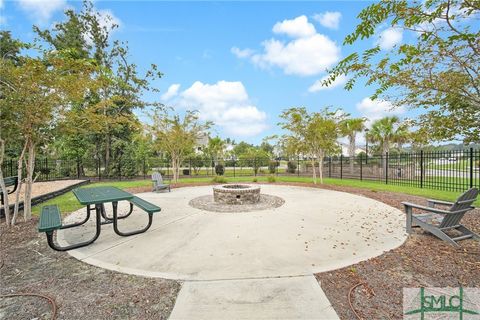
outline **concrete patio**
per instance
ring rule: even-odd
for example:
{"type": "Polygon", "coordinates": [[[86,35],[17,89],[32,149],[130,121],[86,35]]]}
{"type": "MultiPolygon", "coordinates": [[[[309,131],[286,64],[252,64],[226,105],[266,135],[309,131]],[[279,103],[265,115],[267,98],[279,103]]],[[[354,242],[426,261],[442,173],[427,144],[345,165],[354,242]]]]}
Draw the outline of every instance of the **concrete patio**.
{"type": "MultiPolygon", "coordinates": [[[[188,202],[193,198],[211,193],[211,186],[178,188],[170,193],[143,193],[138,196],[162,207],[162,212],[156,215],[151,229],[143,234],[125,238],[117,236],[110,225],[103,226],[101,236],[93,245],[68,252],[74,257],[84,262],[104,268],[136,275],[183,280],[184,284],[172,315],[173,319],[264,318],[328,319],[336,318],[336,314],[312,274],[347,266],[379,255],[402,244],[405,240],[404,215],[401,211],[371,199],[347,193],[304,187],[272,185],[262,185],[262,193],[278,196],[285,200],[285,204],[278,208],[252,212],[236,213],[209,212],[189,207],[188,202]],[[300,301],[310,301],[307,306],[301,307],[300,301]]],[[[93,224],[88,224],[83,227],[59,232],[59,243],[65,244],[89,237],[92,232],[93,224]]],[[[140,227],[147,222],[146,214],[135,210],[131,217],[122,222],[121,229],[126,230],[140,227]]],[[[80,210],[67,217],[68,221],[81,219],[84,211],[80,210]]],[[[126,209],[127,205],[122,203],[120,207],[126,209]]]]}

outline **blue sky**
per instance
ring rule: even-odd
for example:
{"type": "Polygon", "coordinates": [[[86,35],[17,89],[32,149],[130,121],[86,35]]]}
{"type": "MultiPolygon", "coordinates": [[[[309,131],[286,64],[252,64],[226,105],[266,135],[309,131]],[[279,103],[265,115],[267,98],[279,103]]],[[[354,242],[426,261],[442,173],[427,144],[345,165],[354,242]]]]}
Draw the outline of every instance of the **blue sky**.
{"type": "MultiPolygon", "coordinates": [[[[199,110],[202,119],[215,121],[215,134],[258,144],[265,136],[279,133],[277,125],[282,110],[294,106],[304,106],[313,111],[317,111],[326,106],[340,107],[354,116],[365,116],[372,120],[388,114],[408,116],[410,112],[402,108],[391,111],[389,102],[368,100],[374,88],[365,87],[360,83],[351,91],[346,92],[340,82],[336,87],[327,90],[314,84],[326,74],[325,69],[333,67],[339,60],[352,52],[369,48],[379,43],[385,51],[405,40],[402,31],[385,28],[378,29],[378,36],[353,47],[342,47],[344,36],[353,30],[357,23],[356,15],[369,3],[362,1],[280,2],[172,2],[150,1],[95,1],[95,6],[99,13],[112,15],[121,27],[112,34],[114,38],[128,41],[131,53],[131,60],[144,70],[151,63],[156,63],[165,76],[155,84],[162,92],[156,96],[148,95],[147,99],[160,100],[181,112],[188,108],[199,110]]],[[[62,12],[67,7],[79,8],[81,3],[62,0],[38,1],[34,0],[0,1],[2,29],[11,30],[14,37],[30,42],[33,37],[32,24],[47,27],[64,18],[62,12]]]]}

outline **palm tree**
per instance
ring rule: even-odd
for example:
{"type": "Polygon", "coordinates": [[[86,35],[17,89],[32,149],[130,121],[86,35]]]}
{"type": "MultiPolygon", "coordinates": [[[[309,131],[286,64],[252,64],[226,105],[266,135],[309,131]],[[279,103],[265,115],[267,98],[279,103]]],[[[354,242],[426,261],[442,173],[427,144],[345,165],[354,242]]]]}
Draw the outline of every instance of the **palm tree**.
{"type": "Polygon", "coordinates": [[[219,137],[209,138],[207,149],[207,152],[213,159],[215,167],[219,162],[220,158],[222,158],[223,157],[226,145],[225,141],[223,140],[219,137]]]}
{"type": "Polygon", "coordinates": [[[349,153],[350,172],[353,173],[354,167],[354,162],[353,160],[355,156],[356,140],[356,134],[364,130],[366,118],[349,118],[340,122],[340,131],[342,136],[348,137],[349,143],[348,153],[349,153]]]}
{"type": "MultiPolygon", "coordinates": [[[[391,117],[385,117],[374,122],[369,132],[369,137],[371,141],[378,144],[382,153],[382,156],[385,156],[389,151],[391,147],[394,143],[403,143],[406,136],[406,127],[402,125],[400,120],[396,115],[391,117]]],[[[384,170],[388,169],[386,161],[382,161],[384,170]]]]}

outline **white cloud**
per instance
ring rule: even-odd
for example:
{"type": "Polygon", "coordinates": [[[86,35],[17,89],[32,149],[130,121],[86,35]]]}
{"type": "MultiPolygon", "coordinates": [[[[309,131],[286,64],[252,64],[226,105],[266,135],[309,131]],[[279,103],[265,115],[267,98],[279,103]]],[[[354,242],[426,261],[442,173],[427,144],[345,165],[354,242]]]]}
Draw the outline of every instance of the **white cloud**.
{"type": "Polygon", "coordinates": [[[272,31],[277,34],[285,34],[292,37],[296,38],[303,37],[308,37],[314,35],[316,32],[315,27],[310,23],[305,15],[303,15],[294,19],[288,20],[288,19],[281,22],[277,22],[273,27],[272,31]]]}
{"type": "Polygon", "coordinates": [[[0,9],[3,9],[4,7],[4,0],[0,0],[0,9]]]}
{"type": "Polygon", "coordinates": [[[261,54],[256,54],[251,57],[254,64],[262,68],[267,68],[271,66],[276,66],[282,68],[285,74],[304,76],[316,75],[325,71],[325,69],[331,66],[339,60],[340,56],[340,50],[335,43],[327,37],[321,34],[316,34],[307,38],[299,38],[287,43],[278,40],[272,39],[263,42],[264,52],[261,54]]]}
{"type": "Polygon", "coordinates": [[[239,58],[247,58],[253,55],[254,52],[255,51],[247,48],[242,50],[237,47],[232,47],[231,50],[232,53],[239,58]]]}
{"type": "Polygon", "coordinates": [[[262,52],[256,53],[250,49],[241,50],[235,47],[232,48],[232,52],[239,58],[250,58],[251,62],[258,67],[266,69],[272,67],[278,67],[282,69],[285,74],[303,76],[308,76],[320,74],[340,60],[340,48],[336,43],[326,36],[322,34],[316,33],[315,29],[304,15],[291,20],[285,20],[276,24],[273,28],[274,32],[281,33],[285,33],[296,38],[290,41],[285,41],[274,39],[273,38],[262,42],[263,49],[262,52]]]}
{"type": "Polygon", "coordinates": [[[176,96],[177,96],[180,86],[180,84],[173,84],[171,85],[170,85],[166,92],[161,96],[161,100],[163,101],[167,101],[176,96]]]}
{"type": "Polygon", "coordinates": [[[56,11],[61,10],[65,8],[67,4],[65,0],[47,0],[49,1],[41,0],[19,0],[18,2],[21,9],[28,13],[32,17],[39,23],[43,24],[47,23],[54,13],[56,11]]]}
{"type": "Polygon", "coordinates": [[[242,82],[219,81],[214,84],[207,84],[197,81],[189,88],[185,90],[180,94],[181,98],[180,104],[187,108],[199,110],[200,119],[213,121],[217,125],[223,128],[226,133],[238,136],[253,136],[258,134],[267,129],[266,118],[266,113],[260,110],[251,103],[245,88],[242,82]]]}
{"type": "Polygon", "coordinates": [[[401,29],[393,28],[387,28],[381,32],[376,41],[376,44],[379,45],[382,50],[390,50],[396,45],[402,42],[403,36],[403,32],[401,29]]]}
{"type": "Polygon", "coordinates": [[[372,100],[367,97],[360,102],[356,104],[357,110],[361,112],[363,116],[367,118],[371,121],[377,120],[383,117],[387,116],[400,115],[406,112],[404,106],[396,107],[390,102],[385,100],[372,100]]]}
{"type": "Polygon", "coordinates": [[[332,29],[338,29],[340,20],[341,18],[341,13],[339,12],[334,12],[326,11],[326,12],[318,14],[313,15],[313,19],[317,21],[323,26],[332,29]]]}
{"type": "Polygon", "coordinates": [[[347,82],[347,78],[345,75],[341,75],[336,78],[327,88],[327,86],[323,86],[322,83],[330,77],[327,75],[316,81],[309,87],[308,91],[311,92],[316,92],[326,90],[330,90],[340,86],[342,86],[347,82]]]}

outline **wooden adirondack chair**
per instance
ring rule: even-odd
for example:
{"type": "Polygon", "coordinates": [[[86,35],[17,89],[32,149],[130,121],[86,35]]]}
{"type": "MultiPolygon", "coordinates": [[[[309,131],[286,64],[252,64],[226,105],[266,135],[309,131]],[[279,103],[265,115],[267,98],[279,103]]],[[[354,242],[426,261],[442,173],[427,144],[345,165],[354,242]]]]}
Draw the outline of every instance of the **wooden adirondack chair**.
{"type": "Polygon", "coordinates": [[[152,174],[153,190],[155,192],[156,192],[160,190],[164,190],[168,189],[169,193],[171,191],[170,186],[170,184],[168,184],[164,183],[162,176],[159,172],[155,172],[152,174]]]}
{"type": "Polygon", "coordinates": [[[472,205],[479,193],[478,188],[472,188],[464,193],[454,202],[450,202],[428,199],[428,207],[406,202],[401,202],[404,205],[407,216],[406,227],[408,233],[412,233],[412,227],[420,227],[456,247],[460,247],[457,242],[458,241],[470,238],[480,240],[479,236],[464,226],[460,223],[465,213],[473,209],[472,205]],[[455,236],[451,236],[445,232],[453,230],[458,231],[461,235],[455,236]],[[413,214],[413,207],[429,213],[417,214],[413,214]],[[448,210],[442,210],[434,207],[437,205],[451,206],[448,210]]]}

